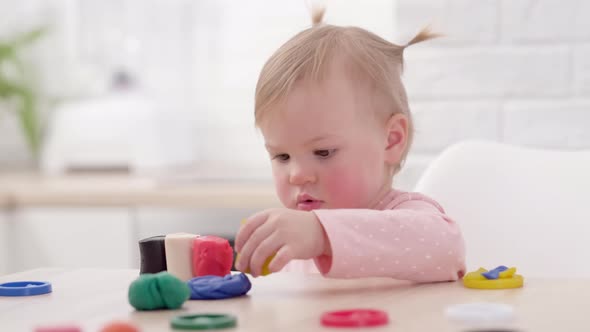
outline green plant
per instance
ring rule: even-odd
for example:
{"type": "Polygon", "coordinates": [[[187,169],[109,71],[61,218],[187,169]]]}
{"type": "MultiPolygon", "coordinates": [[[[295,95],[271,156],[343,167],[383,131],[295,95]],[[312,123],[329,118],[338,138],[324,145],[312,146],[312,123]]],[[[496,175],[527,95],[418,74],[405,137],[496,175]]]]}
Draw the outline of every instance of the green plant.
{"type": "Polygon", "coordinates": [[[28,76],[29,72],[21,57],[21,53],[23,48],[31,44],[42,36],[45,30],[42,28],[23,33],[8,41],[0,41],[0,99],[4,100],[8,106],[8,110],[12,112],[17,116],[19,123],[29,147],[35,158],[38,156],[39,150],[41,145],[42,137],[40,114],[38,107],[38,96],[34,86],[28,76]]]}

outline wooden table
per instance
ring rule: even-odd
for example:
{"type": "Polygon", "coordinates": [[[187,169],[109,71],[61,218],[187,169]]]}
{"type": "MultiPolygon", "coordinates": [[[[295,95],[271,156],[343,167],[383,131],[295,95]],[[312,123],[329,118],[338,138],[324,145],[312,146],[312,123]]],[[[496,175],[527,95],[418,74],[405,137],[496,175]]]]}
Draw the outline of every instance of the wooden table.
{"type": "Polygon", "coordinates": [[[127,290],[129,285],[137,276],[138,270],[78,269],[74,270],[54,269],[38,269],[17,274],[2,276],[0,282],[24,280],[45,280],[53,283],[53,294],[15,298],[0,297],[0,331],[31,331],[40,324],[74,322],[87,331],[98,331],[101,326],[114,319],[131,320],[144,331],[170,331],[169,322],[171,318],[182,314],[212,312],[231,313],[238,316],[238,327],[229,331],[336,331],[320,327],[319,318],[323,311],[361,307],[382,309],[389,313],[391,322],[387,327],[370,329],[370,331],[446,332],[469,330],[464,326],[447,320],[444,314],[445,307],[454,304],[485,301],[509,304],[515,307],[517,319],[506,327],[516,328],[520,331],[543,332],[568,331],[588,331],[590,327],[590,280],[545,279],[526,280],[525,288],[513,290],[480,291],[463,288],[460,283],[446,283],[414,285],[410,283],[386,279],[343,280],[325,279],[318,275],[305,275],[282,273],[252,280],[253,287],[248,296],[227,300],[186,302],[182,309],[171,311],[137,312],[127,303],[127,290]]]}

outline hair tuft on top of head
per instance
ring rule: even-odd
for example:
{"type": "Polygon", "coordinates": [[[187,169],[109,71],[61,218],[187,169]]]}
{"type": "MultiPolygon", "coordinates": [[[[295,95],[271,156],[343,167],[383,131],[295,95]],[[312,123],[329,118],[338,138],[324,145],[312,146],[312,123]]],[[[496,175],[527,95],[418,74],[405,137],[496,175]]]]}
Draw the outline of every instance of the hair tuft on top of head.
{"type": "Polygon", "coordinates": [[[326,11],[325,6],[321,5],[312,5],[310,11],[311,12],[312,24],[315,28],[315,26],[319,26],[323,24],[323,20],[325,12],[326,11]]]}

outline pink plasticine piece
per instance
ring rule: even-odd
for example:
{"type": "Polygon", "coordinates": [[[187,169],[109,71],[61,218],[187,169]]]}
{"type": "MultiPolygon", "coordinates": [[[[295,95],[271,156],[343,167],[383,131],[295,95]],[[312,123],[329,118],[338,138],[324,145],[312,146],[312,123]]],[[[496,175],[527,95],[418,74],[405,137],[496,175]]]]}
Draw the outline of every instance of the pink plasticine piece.
{"type": "Polygon", "coordinates": [[[54,325],[52,326],[41,326],[34,329],[35,332],[82,332],[81,328],[75,325],[54,325]]]}

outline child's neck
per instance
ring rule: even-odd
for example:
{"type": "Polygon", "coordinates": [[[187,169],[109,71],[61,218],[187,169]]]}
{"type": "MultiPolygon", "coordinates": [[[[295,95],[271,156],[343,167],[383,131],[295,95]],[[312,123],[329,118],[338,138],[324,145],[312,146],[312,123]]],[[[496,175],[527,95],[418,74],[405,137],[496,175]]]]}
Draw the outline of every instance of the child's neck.
{"type": "Polygon", "coordinates": [[[392,178],[387,181],[385,181],[383,185],[378,191],[373,200],[369,206],[371,208],[377,208],[382,205],[384,200],[386,200],[386,198],[392,191],[392,178]]]}

